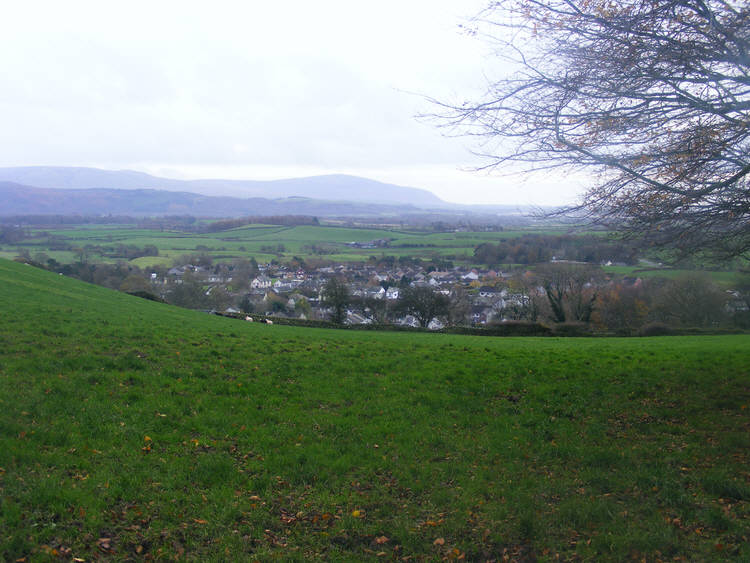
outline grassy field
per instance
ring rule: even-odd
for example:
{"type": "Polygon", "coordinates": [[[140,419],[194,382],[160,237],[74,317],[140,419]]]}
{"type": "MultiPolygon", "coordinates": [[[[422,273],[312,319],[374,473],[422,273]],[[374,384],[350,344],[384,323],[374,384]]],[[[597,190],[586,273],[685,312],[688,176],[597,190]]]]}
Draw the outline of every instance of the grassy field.
{"type": "MultiPolygon", "coordinates": [[[[471,261],[474,248],[484,242],[494,242],[532,232],[543,233],[548,231],[452,232],[401,231],[392,230],[319,226],[298,226],[250,225],[217,233],[198,234],[117,226],[87,225],[64,229],[39,229],[37,238],[28,239],[19,244],[6,246],[0,249],[0,257],[12,258],[24,249],[32,255],[42,252],[62,263],[71,263],[75,258],[75,252],[50,249],[50,234],[58,241],[62,239],[76,249],[88,245],[105,247],[120,244],[141,247],[152,244],[159,249],[159,257],[142,257],[133,262],[141,267],[169,263],[183,255],[203,251],[207,252],[220,261],[240,257],[254,257],[260,262],[269,261],[273,258],[289,259],[296,255],[305,258],[312,256],[309,246],[314,244],[326,246],[332,252],[323,257],[338,261],[366,261],[371,255],[414,256],[423,258],[449,256],[471,261]],[[367,242],[378,239],[392,239],[388,248],[363,249],[347,246],[351,242],[367,242]],[[275,252],[277,245],[283,245],[283,252],[275,252]]],[[[116,260],[92,255],[88,258],[95,262],[116,260]]]]}
{"type": "Polygon", "coordinates": [[[135,298],[0,259],[0,557],[4,560],[240,560],[486,560],[689,561],[750,560],[750,340],[748,336],[676,337],[641,339],[509,339],[428,334],[356,332],[262,325],[215,317],[135,298]]]}
{"type": "MultiPolygon", "coordinates": [[[[92,250],[86,251],[86,260],[91,263],[114,263],[123,259],[112,256],[111,250],[119,244],[141,248],[151,244],[159,250],[159,256],[147,256],[131,259],[130,263],[144,269],[159,266],[172,266],[186,256],[202,253],[208,254],[217,262],[230,262],[236,258],[254,259],[262,264],[274,260],[287,261],[295,257],[304,259],[321,258],[335,262],[364,262],[373,257],[389,256],[419,258],[423,260],[444,259],[469,267],[481,267],[474,257],[474,250],[479,244],[516,238],[526,234],[557,235],[566,233],[565,229],[526,229],[495,232],[436,232],[413,230],[354,228],[342,226],[288,226],[253,224],[220,232],[200,234],[177,231],[138,228],[134,225],[82,225],[61,229],[35,229],[36,237],[0,247],[0,258],[12,259],[25,251],[33,258],[41,253],[65,265],[81,259],[79,249],[87,246],[109,248],[110,255],[102,255],[92,250]],[[389,239],[389,246],[367,249],[350,246],[351,242],[366,242],[379,239],[389,239]],[[59,250],[61,241],[69,245],[68,250],[59,250]],[[323,253],[315,253],[312,244],[323,249],[323,253]]],[[[639,266],[608,266],[605,271],[617,275],[674,278],[695,271],[639,266]]],[[[705,270],[716,283],[730,288],[735,281],[738,268],[748,268],[745,260],[720,268],[708,265],[705,270]]]]}
{"type": "Polygon", "coordinates": [[[696,271],[700,271],[716,283],[722,286],[730,287],[735,284],[740,274],[736,271],[684,270],[686,269],[660,268],[646,268],[639,266],[603,266],[605,272],[623,276],[630,276],[644,278],[653,278],[658,277],[670,279],[674,279],[696,273],[696,271]]]}

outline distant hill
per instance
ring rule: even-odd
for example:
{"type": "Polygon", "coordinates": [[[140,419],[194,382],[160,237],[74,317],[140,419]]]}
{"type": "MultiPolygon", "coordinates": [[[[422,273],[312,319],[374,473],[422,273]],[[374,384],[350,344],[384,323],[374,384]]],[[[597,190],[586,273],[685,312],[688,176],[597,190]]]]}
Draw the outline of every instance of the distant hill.
{"type": "Polygon", "coordinates": [[[360,177],[344,175],[329,175],[279,180],[259,181],[216,179],[194,180],[180,180],[156,177],[140,172],[126,170],[114,171],[93,168],[32,166],[0,168],[0,180],[39,188],[62,189],[79,189],[105,188],[123,190],[156,190],[186,192],[205,195],[274,199],[296,197],[330,201],[364,202],[391,205],[412,205],[420,207],[442,207],[445,202],[427,190],[384,183],[360,177]]]}
{"type": "Polygon", "coordinates": [[[384,216],[420,211],[412,205],[386,205],[360,202],[328,201],[298,197],[292,197],[275,199],[251,198],[213,197],[194,193],[147,189],[111,189],[105,188],[83,189],[58,189],[33,187],[12,182],[0,182],[0,215],[119,215],[142,216],[165,215],[190,215],[198,217],[222,217],[284,215],[345,216],[384,216]]]}

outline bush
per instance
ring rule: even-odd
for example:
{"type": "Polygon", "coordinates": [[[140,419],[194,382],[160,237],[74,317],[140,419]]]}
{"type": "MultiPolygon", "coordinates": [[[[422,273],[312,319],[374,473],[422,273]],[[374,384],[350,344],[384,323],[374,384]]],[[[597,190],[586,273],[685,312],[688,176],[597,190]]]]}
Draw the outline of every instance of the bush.
{"type": "Polygon", "coordinates": [[[163,303],[167,303],[162,298],[150,292],[141,290],[133,291],[125,292],[130,295],[149,300],[163,303]]]}
{"type": "Polygon", "coordinates": [[[476,327],[457,327],[446,329],[442,332],[448,332],[452,334],[469,334],[491,336],[549,336],[552,332],[549,327],[540,323],[533,323],[522,321],[510,321],[505,323],[491,324],[484,328],[476,327]]]}
{"type": "Polygon", "coordinates": [[[576,322],[567,322],[553,325],[552,332],[553,336],[572,337],[577,337],[592,336],[592,329],[588,324],[576,322]]]}
{"type": "Polygon", "coordinates": [[[670,335],[674,334],[674,330],[671,327],[664,323],[658,322],[653,322],[643,326],[639,331],[639,335],[644,337],[653,336],[661,336],[670,335]]]}

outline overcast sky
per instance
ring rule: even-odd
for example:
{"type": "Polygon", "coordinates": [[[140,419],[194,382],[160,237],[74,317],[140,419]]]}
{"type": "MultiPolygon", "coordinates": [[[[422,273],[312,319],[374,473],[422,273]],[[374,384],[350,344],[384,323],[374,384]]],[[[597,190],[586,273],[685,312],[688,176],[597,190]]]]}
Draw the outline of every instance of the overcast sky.
{"type": "Polygon", "coordinates": [[[468,140],[446,138],[433,126],[417,121],[413,115],[430,111],[425,95],[458,102],[483,92],[486,77],[498,72],[485,44],[460,32],[459,25],[486,5],[484,0],[268,1],[151,1],[105,2],[25,0],[4,5],[0,37],[0,166],[65,165],[139,170],[175,178],[215,177],[261,179],[344,173],[429,189],[445,200],[463,203],[559,204],[572,201],[582,186],[555,178],[492,177],[464,170],[483,163],[470,154],[468,140]]]}

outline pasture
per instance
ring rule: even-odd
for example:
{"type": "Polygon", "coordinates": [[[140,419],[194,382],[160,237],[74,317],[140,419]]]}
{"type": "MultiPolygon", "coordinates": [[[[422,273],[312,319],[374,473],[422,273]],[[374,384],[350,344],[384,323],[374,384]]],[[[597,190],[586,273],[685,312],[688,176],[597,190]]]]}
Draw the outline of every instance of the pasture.
{"type": "MultiPolygon", "coordinates": [[[[181,256],[201,252],[209,253],[217,261],[254,257],[258,262],[266,262],[272,259],[288,260],[295,256],[306,258],[317,256],[336,261],[365,261],[372,255],[411,256],[424,258],[449,256],[458,261],[472,261],[474,247],[483,242],[495,242],[534,231],[470,232],[440,232],[303,225],[299,226],[251,225],[215,233],[198,234],[186,232],[138,228],[134,226],[81,225],[76,227],[59,229],[35,229],[36,236],[17,244],[0,247],[0,257],[12,258],[24,249],[31,255],[42,252],[62,263],[69,263],[76,259],[76,253],[70,250],[55,250],[55,244],[66,243],[72,248],[83,248],[87,245],[109,247],[120,244],[141,247],[152,245],[159,249],[159,257],[149,256],[135,259],[134,263],[140,267],[169,264],[181,256]],[[380,239],[389,239],[389,247],[368,249],[349,246],[352,242],[364,243],[380,239]],[[325,246],[325,254],[316,254],[312,245],[325,246]]],[[[113,262],[91,252],[88,259],[94,262],[113,262]]]]}
{"type": "Polygon", "coordinates": [[[0,557],[5,560],[230,560],[517,560],[746,560],[750,559],[750,339],[747,335],[629,339],[492,338],[433,334],[357,332],[262,325],[216,317],[147,301],[0,259],[0,557]]]}

